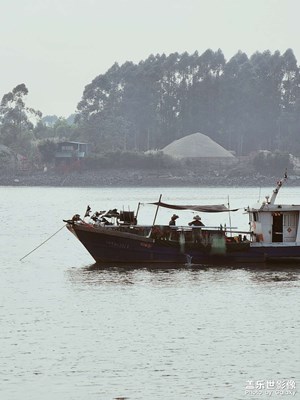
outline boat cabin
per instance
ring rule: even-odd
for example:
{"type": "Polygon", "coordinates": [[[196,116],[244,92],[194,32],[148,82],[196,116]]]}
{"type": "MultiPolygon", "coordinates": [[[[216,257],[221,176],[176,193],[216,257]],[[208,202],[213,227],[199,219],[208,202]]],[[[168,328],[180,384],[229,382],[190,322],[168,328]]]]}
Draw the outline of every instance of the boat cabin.
{"type": "Polygon", "coordinates": [[[274,243],[293,243],[300,242],[300,229],[299,225],[300,221],[299,217],[300,209],[300,205],[287,205],[275,204],[276,197],[283,183],[287,178],[286,173],[284,178],[277,182],[277,186],[274,190],[270,200],[268,195],[260,207],[257,206],[249,207],[245,210],[248,212],[249,216],[250,231],[253,232],[253,242],[274,243]]]}
{"type": "Polygon", "coordinates": [[[248,208],[250,229],[254,234],[254,241],[259,242],[271,243],[286,242],[296,242],[300,241],[299,232],[299,218],[300,206],[294,205],[272,205],[267,203],[262,205],[261,208],[248,208]]]}

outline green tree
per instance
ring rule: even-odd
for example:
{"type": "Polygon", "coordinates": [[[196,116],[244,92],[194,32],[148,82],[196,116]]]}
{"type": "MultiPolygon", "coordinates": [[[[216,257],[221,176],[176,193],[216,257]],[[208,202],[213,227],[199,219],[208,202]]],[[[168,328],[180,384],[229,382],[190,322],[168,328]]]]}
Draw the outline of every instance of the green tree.
{"type": "Polygon", "coordinates": [[[55,157],[55,153],[57,150],[57,144],[51,140],[47,139],[39,143],[37,147],[41,157],[41,161],[47,163],[53,162],[55,157]]]}
{"type": "Polygon", "coordinates": [[[142,151],[152,149],[160,149],[169,143],[186,135],[199,131],[209,136],[228,149],[233,150],[240,156],[259,149],[290,151],[294,149],[300,135],[300,86],[299,69],[293,53],[289,48],[282,56],[279,51],[256,52],[250,57],[240,51],[227,62],[221,50],[215,52],[209,49],[202,54],[174,53],[167,55],[152,55],[137,64],[126,62],[122,65],[114,64],[106,73],[95,78],[85,89],[81,100],[78,105],[75,121],[78,125],[77,136],[83,141],[87,141],[103,151],[117,149],[142,151]]]}
{"type": "Polygon", "coordinates": [[[28,93],[28,90],[25,84],[19,84],[10,92],[3,96],[0,106],[0,142],[16,151],[24,152],[24,143],[30,147],[30,143],[33,138],[33,134],[34,122],[39,121],[42,115],[41,112],[25,106],[25,98],[28,93]]]}

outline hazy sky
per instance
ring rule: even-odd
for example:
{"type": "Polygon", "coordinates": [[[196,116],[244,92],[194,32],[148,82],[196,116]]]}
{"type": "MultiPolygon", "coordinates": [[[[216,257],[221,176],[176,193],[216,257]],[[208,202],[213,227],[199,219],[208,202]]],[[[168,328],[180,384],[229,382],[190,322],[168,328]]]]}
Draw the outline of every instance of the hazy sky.
{"type": "Polygon", "coordinates": [[[139,62],[152,54],[177,52],[182,53],[186,51],[191,54],[196,50],[201,54],[210,47],[214,52],[220,48],[228,61],[239,49],[251,56],[255,51],[278,50],[282,53],[288,48],[292,48],[299,63],[300,61],[300,0],[51,0],[0,0],[0,48],[1,54],[0,73],[0,98],[20,83],[25,83],[29,91],[26,104],[42,111],[44,115],[53,114],[60,116],[67,116],[74,112],[86,85],[98,75],[106,72],[115,61],[121,64],[127,61],[139,62]]]}

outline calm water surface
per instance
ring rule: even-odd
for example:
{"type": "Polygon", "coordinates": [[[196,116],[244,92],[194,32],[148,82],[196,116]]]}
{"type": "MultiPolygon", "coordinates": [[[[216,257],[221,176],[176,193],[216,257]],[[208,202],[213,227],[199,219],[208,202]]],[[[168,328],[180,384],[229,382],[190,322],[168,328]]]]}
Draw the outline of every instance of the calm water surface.
{"type": "MultiPolygon", "coordinates": [[[[149,202],[156,201],[161,193],[165,202],[216,204],[229,202],[232,208],[250,206],[273,189],[229,188],[153,188],[133,189],[107,188],[103,189],[83,188],[22,188],[0,187],[0,211],[2,228],[0,234],[1,257],[0,280],[0,346],[1,350],[0,387],[1,399],[10,400],[83,400],[109,400],[123,396],[131,400],[265,399],[267,395],[252,396],[244,393],[248,381],[295,380],[298,392],[295,396],[274,394],[273,398],[300,398],[299,280],[300,270],[297,266],[263,268],[259,266],[213,267],[195,265],[166,269],[126,269],[121,267],[99,268],[81,245],[65,228],[37,250],[20,262],[20,258],[40,244],[63,226],[62,220],[78,212],[82,215],[89,203],[94,210],[113,208],[135,210],[139,201],[149,202]]],[[[206,225],[230,224],[247,230],[247,218],[242,209],[230,215],[201,215],[206,225]]],[[[300,204],[300,188],[284,187],[278,197],[278,201],[300,204]]],[[[155,210],[154,206],[144,205],[140,207],[139,223],[152,223],[155,210]]],[[[170,212],[160,209],[157,221],[165,223],[169,220],[170,212]]],[[[194,214],[187,212],[181,214],[177,224],[188,222],[194,214]]]]}

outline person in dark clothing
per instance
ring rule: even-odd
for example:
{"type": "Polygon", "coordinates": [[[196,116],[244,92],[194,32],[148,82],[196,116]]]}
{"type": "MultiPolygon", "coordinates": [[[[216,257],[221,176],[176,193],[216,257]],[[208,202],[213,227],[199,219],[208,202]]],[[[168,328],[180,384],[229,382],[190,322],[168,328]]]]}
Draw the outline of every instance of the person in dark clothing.
{"type": "Polygon", "coordinates": [[[191,226],[196,227],[192,229],[194,243],[200,243],[201,239],[201,234],[200,236],[201,231],[202,230],[197,227],[201,227],[204,226],[199,215],[196,215],[193,219],[188,225],[191,226]]]}
{"type": "Polygon", "coordinates": [[[204,224],[203,224],[199,215],[196,215],[193,219],[193,221],[192,221],[187,225],[192,226],[204,226],[204,224]]]}
{"type": "Polygon", "coordinates": [[[176,224],[176,219],[180,218],[179,217],[178,215],[174,214],[173,215],[171,218],[170,223],[169,221],[169,226],[175,226],[176,224]]]}

